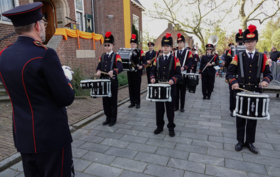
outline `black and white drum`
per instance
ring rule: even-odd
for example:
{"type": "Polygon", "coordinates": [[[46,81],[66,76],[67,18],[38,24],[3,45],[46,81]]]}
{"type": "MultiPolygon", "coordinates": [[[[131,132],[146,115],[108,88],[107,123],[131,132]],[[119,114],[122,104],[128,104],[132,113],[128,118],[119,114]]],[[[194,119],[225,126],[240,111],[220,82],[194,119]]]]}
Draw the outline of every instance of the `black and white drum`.
{"type": "Polygon", "coordinates": [[[195,73],[187,73],[186,80],[189,90],[190,93],[195,93],[196,89],[196,87],[199,83],[199,74],[195,73]]]}
{"type": "Polygon", "coordinates": [[[120,48],[118,52],[116,53],[119,54],[121,57],[123,66],[123,70],[126,71],[136,71],[135,68],[134,63],[133,65],[132,59],[133,51],[136,49],[126,48],[120,48]]]}
{"type": "Polygon", "coordinates": [[[90,96],[95,98],[98,97],[110,97],[112,96],[111,91],[111,80],[109,79],[103,79],[93,80],[87,79],[89,80],[82,80],[80,83],[81,88],[84,89],[91,89],[90,94],[90,96]]]}
{"type": "Polygon", "coordinates": [[[170,102],[172,101],[171,92],[171,85],[169,84],[165,84],[158,83],[154,84],[148,84],[147,91],[146,101],[147,100],[157,102],[170,102]]]}
{"type": "Polygon", "coordinates": [[[270,103],[269,95],[255,92],[249,93],[243,92],[239,92],[241,93],[237,93],[236,100],[236,108],[233,114],[235,116],[241,117],[242,118],[258,120],[261,119],[266,119],[270,120],[270,115],[268,111],[269,107],[269,101],[270,103]]]}

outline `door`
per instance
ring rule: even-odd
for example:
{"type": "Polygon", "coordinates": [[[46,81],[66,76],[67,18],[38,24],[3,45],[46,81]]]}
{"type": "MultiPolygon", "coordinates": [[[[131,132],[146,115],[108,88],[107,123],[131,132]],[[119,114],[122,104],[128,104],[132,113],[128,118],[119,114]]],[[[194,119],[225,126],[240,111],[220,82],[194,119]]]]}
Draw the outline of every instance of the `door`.
{"type": "Polygon", "coordinates": [[[48,23],[46,30],[46,42],[45,40],[44,44],[47,44],[53,35],[54,35],[55,31],[55,26],[54,13],[53,4],[52,6],[51,2],[46,1],[42,1],[43,5],[42,10],[43,15],[44,15],[46,20],[48,23]]]}

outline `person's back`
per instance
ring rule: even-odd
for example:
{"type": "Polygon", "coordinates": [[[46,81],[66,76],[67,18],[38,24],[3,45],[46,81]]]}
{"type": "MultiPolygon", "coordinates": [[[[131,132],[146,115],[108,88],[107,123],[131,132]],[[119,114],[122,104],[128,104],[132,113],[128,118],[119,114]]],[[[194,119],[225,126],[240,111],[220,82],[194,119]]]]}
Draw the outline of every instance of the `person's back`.
{"type": "Polygon", "coordinates": [[[277,50],[274,46],[271,50],[270,55],[271,60],[275,62],[277,62],[278,59],[280,59],[280,52],[278,51],[277,50]]]}

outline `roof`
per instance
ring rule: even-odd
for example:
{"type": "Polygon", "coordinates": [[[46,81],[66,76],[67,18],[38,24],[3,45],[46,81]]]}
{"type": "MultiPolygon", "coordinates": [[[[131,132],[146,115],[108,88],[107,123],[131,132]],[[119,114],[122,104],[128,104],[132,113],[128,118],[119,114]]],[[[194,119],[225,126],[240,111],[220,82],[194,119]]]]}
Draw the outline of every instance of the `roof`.
{"type": "Polygon", "coordinates": [[[141,4],[139,0],[131,0],[132,4],[136,5],[138,7],[143,11],[145,11],[145,9],[143,5],[141,4]]]}

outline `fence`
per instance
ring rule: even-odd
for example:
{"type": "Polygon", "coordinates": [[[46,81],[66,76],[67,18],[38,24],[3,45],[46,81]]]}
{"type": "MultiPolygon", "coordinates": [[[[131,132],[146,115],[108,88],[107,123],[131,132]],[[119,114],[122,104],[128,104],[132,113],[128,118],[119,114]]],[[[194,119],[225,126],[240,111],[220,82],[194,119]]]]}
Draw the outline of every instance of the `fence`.
{"type": "Polygon", "coordinates": [[[270,68],[270,69],[272,73],[273,79],[274,80],[270,83],[276,85],[280,85],[280,63],[274,62],[272,62],[272,64],[270,68]]]}

